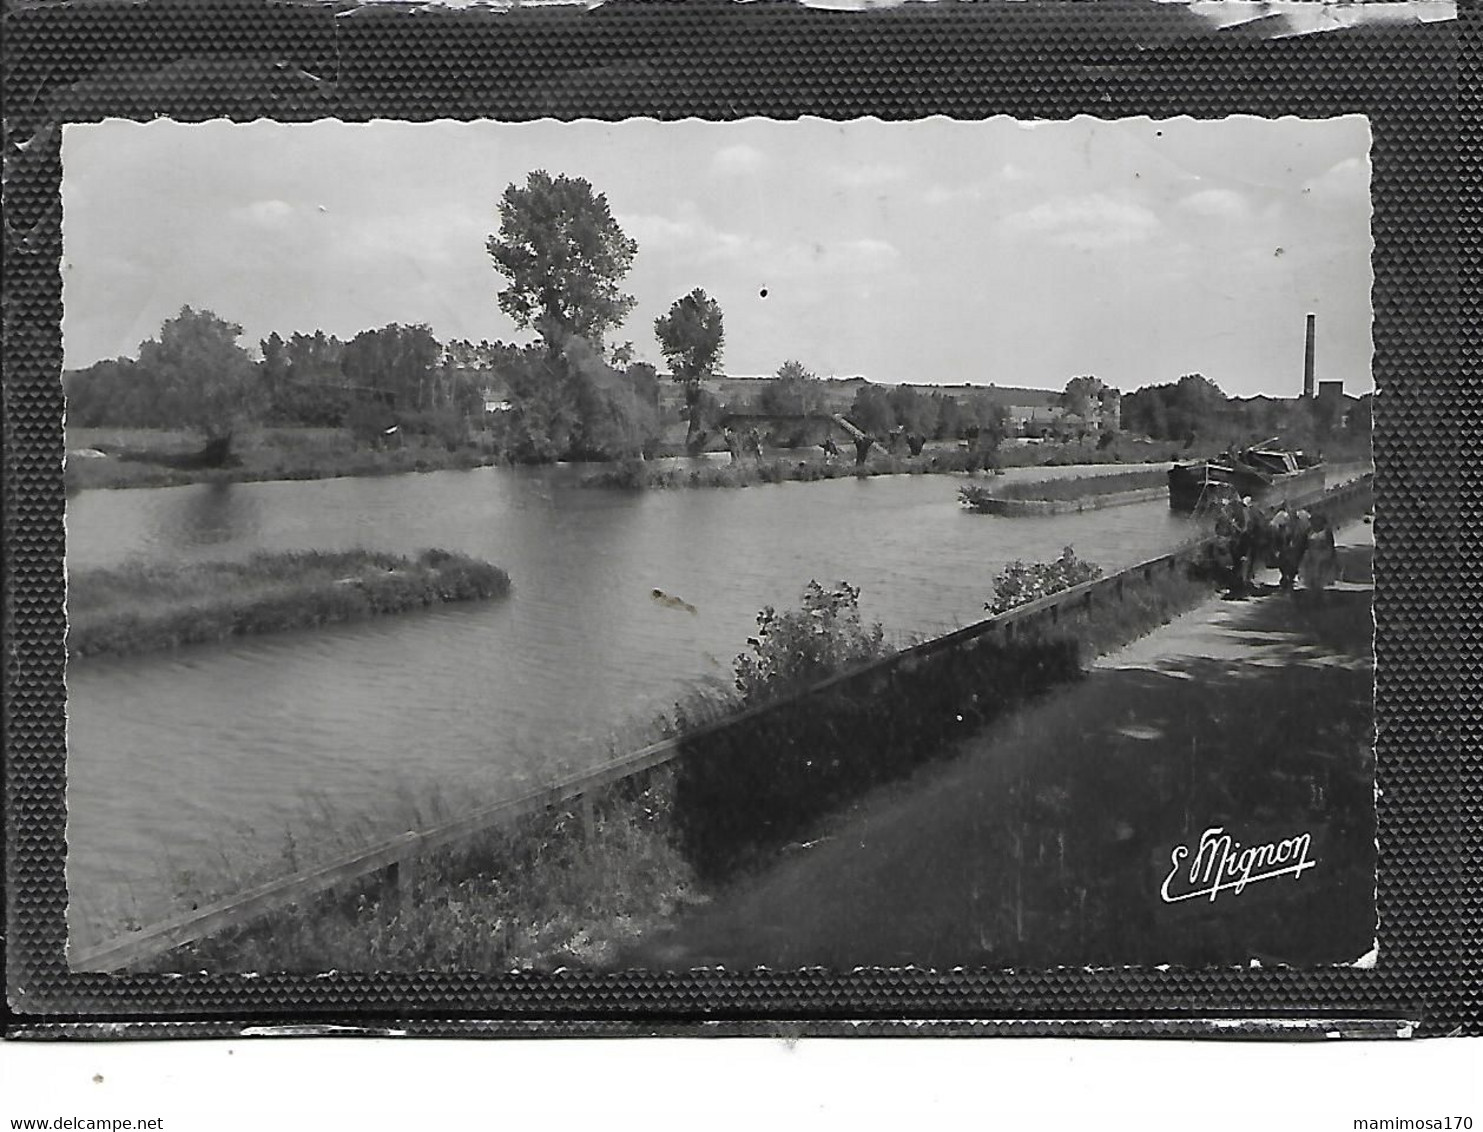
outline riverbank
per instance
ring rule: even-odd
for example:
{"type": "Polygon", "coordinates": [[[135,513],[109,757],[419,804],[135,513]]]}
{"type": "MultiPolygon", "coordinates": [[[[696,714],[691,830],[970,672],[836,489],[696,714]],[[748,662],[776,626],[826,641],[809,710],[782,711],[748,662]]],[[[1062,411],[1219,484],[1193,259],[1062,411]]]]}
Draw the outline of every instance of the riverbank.
{"type": "Polygon", "coordinates": [[[74,657],[142,652],[223,639],[238,635],[308,627],[449,602],[499,597],[509,592],[509,575],[494,565],[460,554],[430,548],[414,559],[373,551],[260,553],[240,562],[152,563],[76,571],[68,578],[68,654],[74,657]]]}
{"type": "MultiPolygon", "coordinates": [[[[425,854],[415,872],[395,887],[374,880],[308,898],[294,907],[179,948],[129,970],[237,972],[280,971],[312,973],[334,970],[505,972],[610,967],[622,950],[707,898],[668,833],[670,777],[661,772],[614,787],[585,822],[576,807],[559,805],[507,828],[489,830],[462,846],[425,854]]],[[[356,841],[345,830],[332,830],[340,835],[342,852],[356,841]]],[[[316,830],[321,848],[328,834],[316,830]]],[[[270,863],[258,860],[259,873],[270,863]]],[[[423,824],[410,816],[408,826],[423,824]]]]}
{"type": "Polygon", "coordinates": [[[911,458],[875,452],[859,467],[851,458],[826,459],[821,455],[752,458],[723,463],[661,464],[638,460],[627,461],[584,476],[580,482],[582,487],[631,489],[708,488],[735,488],[769,483],[806,482],[885,475],[969,473],[985,469],[985,455],[957,447],[911,458]]]}
{"type": "Polygon", "coordinates": [[[1060,477],[1032,482],[1018,481],[992,486],[969,485],[959,489],[960,502],[970,510],[978,513],[1016,516],[1060,514],[1140,503],[1164,496],[1167,492],[1167,471],[1161,468],[1102,475],[1060,477]]]}
{"type": "MultiPolygon", "coordinates": [[[[1102,449],[1090,444],[1003,446],[989,452],[975,451],[954,443],[933,443],[915,457],[873,449],[863,466],[855,464],[853,456],[825,457],[818,448],[801,449],[783,454],[716,463],[704,460],[678,464],[632,460],[605,467],[582,478],[582,487],[633,489],[710,488],[736,488],[769,483],[806,482],[870,476],[992,473],[1011,468],[1130,463],[1142,464],[1172,459],[1172,449],[1166,444],[1128,440],[1102,449]]],[[[1143,483],[1162,482],[1164,471],[1141,468],[1126,475],[1143,483]]],[[[1117,490],[1095,486],[1102,478],[1119,479],[1116,474],[1105,477],[1093,476],[1077,477],[1073,482],[1091,486],[1093,492],[1117,490]]],[[[1000,495],[996,489],[974,488],[975,493],[1000,495]]]]}
{"type": "Polygon", "coordinates": [[[450,445],[424,436],[376,449],[356,444],[347,430],[327,428],[262,428],[237,439],[229,464],[219,467],[199,466],[192,461],[202,444],[200,436],[174,429],[67,429],[64,483],[68,494],[91,489],[168,487],[189,484],[323,479],[350,476],[378,476],[488,466],[501,462],[491,443],[482,440],[450,445]]]}
{"type": "Polygon", "coordinates": [[[570,802],[533,815],[514,828],[485,831],[459,849],[423,856],[411,886],[369,878],[358,887],[273,913],[250,926],[196,942],[150,963],[150,970],[314,970],[364,967],[371,956],[377,969],[461,968],[490,971],[567,966],[611,967],[618,955],[701,904],[738,868],[761,867],[795,831],[875,785],[897,778],[950,749],[948,741],[1079,672],[1079,655],[1136,636],[1209,593],[1209,583],[1177,571],[1130,579],[1119,604],[1077,603],[1044,630],[1023,625],[1013,642],[971,650],[958,661],[914,661],[892,671],[890,691],[873,695],[866,711],[849,676],[833,692],[801,698],[793,711],[735,714],[744,706],[737,692],[713,691],[679,707],[660,729],[688,745],[706,733],[721,743],[713,759],[700,747],[653,771],[622,781],[594,799],[593,813],[585,821],[570,802]],[[781,720],[786,730],[800,711],[813,722],[806,742],[769,743],[764,778],[787,789],[752,798],[757,759],[726,756],[761,751],[761,734],[781,720]],[[820,728],[851,750],[850,773],[840,775],[837,760],[816,760],[820,728]],[[937,691],[918,695],[924,680],[937,691]],[[717,822],[717,806],[733,816],[717,822]]]}
{"type": "MultiPolygon", "coordinates": [[[[956,744],[952,756],[903,783],[881,788],[812,832],[772,867],[732,884],[664,934],[649,937],[623,955],[619,965],[654,969],[853,966],[971,967],[1293,965],[1352,963],[1370,949],[1374,930],[1373,758],[1369,748],[1373,675],[1369,528],[1358,523],[1341,532],[1343,580],[1324,596],[1283,594],[1268,577],[1264,595],[1245,602],[1214,600],[1095,663],[1086,678],[956,744]],[[1306,837],[1311,870],[1209,898],[1166,900],[1172,851],[1222,828],[1249,846],[1306,837]]],[[[1168,890],[1176,898],[1191,888],[1181,873],[1168,890]]]]}
{"type": "Polygon", "coordinates": [[[1167,470],[1159,467],[1115,473],[1059,477],[1032,481],[1014,481],[995,486],[993,493],[994,498],[1043,501],[1067,501],[1152,487],[1167,487],[1167,470]]]}
{"type": "MultiPolygon", "coordinates": [[[[504,462],[491,437],[476,432],[460,442],[412,435],[374,449],[356,442],[345,428],[263,427],[246,432],[234,441],[231,458],[226,466],[203,466],[196,461],[203,444],[200,436],[183,430],[67,428],[64,485],[69,496],[83,490],[167,487],[198,483],[263,482],[382,476],[494,466],[504,462]]],[[[1019,445],[1005,444],[989,454],[974,452],[955,441],[931,442],[918,457],[874,449],[863,468],[855,465],[852,453],[828,460],[819,448],[783,450],[762,460],[746,460],[727,464],[698,461],[691,465],[637,459],[597,465],[582,481],[583,486],[624,488],[737,487],[763,483],[806,482],[862,476],[975,472],[980,469],[1118,463],[1137,464],[1174,459],[1181,451],[1169,443],[1121,437],[1109,447],[1088,443],[1019,445]]]]}

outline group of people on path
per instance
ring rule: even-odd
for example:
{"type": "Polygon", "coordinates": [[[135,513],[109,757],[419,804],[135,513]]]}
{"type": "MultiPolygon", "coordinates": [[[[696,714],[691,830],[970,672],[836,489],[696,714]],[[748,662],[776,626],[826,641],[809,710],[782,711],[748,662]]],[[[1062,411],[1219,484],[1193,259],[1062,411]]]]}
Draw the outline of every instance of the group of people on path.
{"type": "Polygon", "coordinates": [[[1262,564],[1279,569],[1281,589],[1291,592],[1299,581],[1304,590],[1318,595],[1339,579],[1340,569],[1333,525],[1325,514],[1291,506],[1284,500],[1269,510],[1256,505],[1249,496],[1228,499],[1219,506],[1215,515],[1216,554],[1231,596],[1240,597],[1253,593],[1255,572],[1262,564]]]}

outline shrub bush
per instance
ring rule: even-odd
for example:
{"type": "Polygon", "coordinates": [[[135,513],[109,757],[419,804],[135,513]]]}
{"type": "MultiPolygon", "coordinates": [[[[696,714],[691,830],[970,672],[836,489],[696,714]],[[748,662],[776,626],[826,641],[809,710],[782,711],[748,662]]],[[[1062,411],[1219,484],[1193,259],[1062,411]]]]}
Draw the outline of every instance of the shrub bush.
{"type": "Polygon", "coordinates": [[[1059,558],[1050,562],[1028,563],[1016,560],[1005,566],[994,580],[994,598],[984,606],[991,613],[996,614],[1082,583],[1101,577],[1103,572],[1100,566],[1077,558],[1072,547],[1067,545],[1059,558]]]}
{"type": "Polygon", "coordinates": [[[769,605],[758,616],[758,634],[748,640],[749,651],[738,656],[735,666],[737,688],[748,705],[809,685],[847,667],[885,654],[881,624],[862,625],[858,606],[860,590],[841,580],[830,590],[811,579],[803,591],[801,608],[780,614],[769,605]]]}

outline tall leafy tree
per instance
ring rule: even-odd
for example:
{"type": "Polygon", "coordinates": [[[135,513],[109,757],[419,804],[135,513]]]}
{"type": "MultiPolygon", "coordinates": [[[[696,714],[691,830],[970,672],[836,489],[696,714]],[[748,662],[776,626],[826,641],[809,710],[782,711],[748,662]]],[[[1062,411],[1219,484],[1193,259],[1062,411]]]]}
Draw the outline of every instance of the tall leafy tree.
{"type": "Polygon", "coordinates": [[[243,329],[206,310],[197,311],[188,306],[163,324],[158,338],[141,343],[138,366],[155,381],[161,406],[174,424],[202,432],[206,441],[201,460],[211,465],[227,462],[235,432],[254,418],[259,407],[257,368],[247,351],[236,343],[243,329]]]}
{"type": "Polygon", "coordinates": [[[588,180],[534,170],[528,174],[524,186],[509,184],[499,202],[500,231],[487,237],[486,248],[496,270],[509,284],[498,296],[499,307],[521,327],[533,329],[542,337],[549,360],[558,359],[570,337],[584,337],[600,348],[605,331],[620,325],[636,301],[618,286],[629,271],[638,245],[625,235],[612,214],[605,196],[595,192],[588,180]]]}
{"type": "Polygon", "coordinates": [[[356,384],[381,392],[399,408],[424,410],[430,407],[434,373],[444,349],[425,324],[403,326],[394,323],[378,329],[363,331],[345,345],[341,358],[341,367],[346,377],[356,384]]]}
{"type": "Polygon", "coordinates": [[[720,363],[724,344],[723,314],[719,304],[700,287],[690,293],[676,300],[667,313],[655,321],[655,332],[662,354],[670,366],[674,380],[682,385],[688,411],[687,448],[695,452],[704,444],[702,380],[715,372],[720,363]]]}
{"type": "Polygon", "coordinates": [[[758,399],[758,407],[765,413],[780,415],[804,414],[821,409],[823,404],[817,376],[797,360],[787,360],[780,366],[774,377],[766,382],[758,399]]]}
{"type": "Polygon", "coordinates": [[[936,427],[934,435],[937,439],[955,440],[960,438],[965,425],[965,416],[961,405],[955,397],[934,392],[932,399],[936,406],[936,427]]]}
{"type": "Polygon", "coordinates": [[[155,427],[174,423],[163,418],[163,407],[151,376],[139,370],[136,360],[125,358],[99,360],[85,369],[64,372],[63,379],[68,424],[80,427],[155,427]]]}
{"type": "Polygon", "coordinates": [[[1008,434],[1008,413],[1006,408],[994,399],[980,396],[971,399],[970,404],[975,422],[967,428],[973,432],[973,447],[987,458],[993,454],[1008,434]]]}
{"type": "Polygon", "coordinates": [[[284,386],[290,379],[292,364],[287,344],[277,332],[273,332],[266,338],[260,340],[260,351],[263,358],[259,368],[265,393],[270,405],[276,406],[284,386]]]}
{"type": "Polygon", "coordinates": [[[858,388],[846,418],[861,431],[878,439],[886,435],[895,424],[895,417],[887,391],[879,385],[863,384],[858,388]]]}
{"type": "Polygon", "coordinates": [[[270,416],[277,423],[337,428],[343,424],[351,399],[340,364],[345,344],[338,338],[319,330],[312,334],[295,332],[285,341],[275,333],[261,343],[265,384],[271,399],[270,416]]]}
{"type": "Polygon", "coordinates": [[[1092,419],[1093,413],[1099,410],[1103,401],[1103,395],[1109,388],[1098,378],[1089,374],[1072,378],[1057,399],[1058,406],[1068,413],[1073,413],[1088,421],[1092,419]]]}
{"type": "Polygon", "coordinates": [[[938,404],[917,390],[905,385],[898,385],[889,393],[888,398],[897,424],[904,428],[912,445],[920,452],[920,442],[933,435],[938,423],[938,404]]]}

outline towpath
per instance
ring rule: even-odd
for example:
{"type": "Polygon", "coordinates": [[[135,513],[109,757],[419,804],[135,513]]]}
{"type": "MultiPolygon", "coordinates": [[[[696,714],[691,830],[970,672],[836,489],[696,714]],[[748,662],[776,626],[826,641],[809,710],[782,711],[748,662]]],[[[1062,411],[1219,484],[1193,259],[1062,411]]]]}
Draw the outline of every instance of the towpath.
{"type": "Polygon", "coordinates": [[[735,883],[663,934],[645,939],[624,963],[669,969],[708,967],[1002,966],[1354,962],[1373,941],[1371,527],[1358,522],[1339,532],[1344,579],[1319,600],[1279,592],[1269,575],[1261,595],[1243,601],[1213,600],[1097,663],[1084,679],[1002,719],[911,779],[867,796],[807,844],[790,847],[776,865],[735,883]],[[1159,898],[1175,845],[1194,845],[1213,826],[1253,844],[1309,833],[1318,865],[1300,876],[1172,905],[1159,898]]]}

